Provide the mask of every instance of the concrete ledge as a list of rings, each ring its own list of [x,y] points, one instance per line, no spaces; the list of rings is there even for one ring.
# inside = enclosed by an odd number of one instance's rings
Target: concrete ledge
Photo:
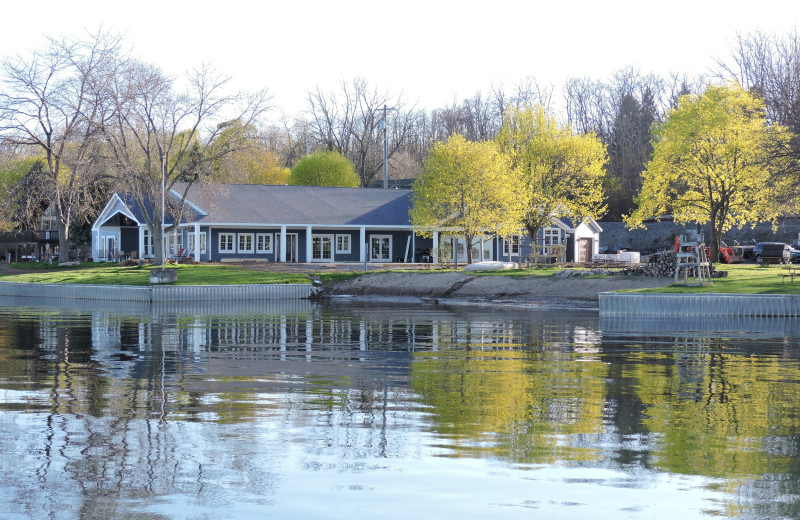
[[[599,311],[601,317],[614,316],[706,316],[729,317],[800,317],[800,295],[754,295],[732,294],[650,294],[600,293],[599,298]]]
[[[312,297],[315,288],[308,284],[218,285],[196,286],[130,286],[74,284],[45,284],[0,282],[0,296],[116,301],[137,302],[189,302],[213,300],[233,301],[244,300],[279,299],[300,299]]]

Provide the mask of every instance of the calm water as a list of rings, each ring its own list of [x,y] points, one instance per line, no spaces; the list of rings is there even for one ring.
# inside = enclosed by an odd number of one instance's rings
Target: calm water
[[[311,303],[141,307],[4,300],[0,310],[0,519],[126,518],[133,519],[315,518],[558,519],[797,518],[800,510],[800,327],[792,320],[646,322],[631,320],[599,320],[596,313],[340,302],[325,306]]]

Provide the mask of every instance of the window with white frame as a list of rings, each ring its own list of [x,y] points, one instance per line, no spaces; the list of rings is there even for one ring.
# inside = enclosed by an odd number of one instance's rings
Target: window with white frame
[[[556,245],[561,243],[561,233],[559,228],[553,227],[549,227],[547,228],[543,228],[543,241],[544,245]]]
[[[238,244],[237,253],[254,253],[254,233],[238,233]]]
[[[336,248],[335,250],[337,254],[347,254],[351,253],[351,236],[348,234],[340,234],[336,236]]]
[[[312,261],[320,261],[333,260],[333,249],[334,235],[312,235]]]
[[[503,255],[509,255],[509,245],[510,247],[510,255],[520,255],[521,239],[521,235],[514,235],[503,240]]]
[[[147,257],[151,257],[154,255],[154,251],[152,237],[151,232],[147,229],[143,229],[143,247],[144,251],[142,253],[143,258]]]
[[[260,233],[256,235],[256,253],[273,253],[273,234]]]
[[[386,262],[391,261],[391,251],[392,241],[390,235],[370,235],[370,261],[379,261]]]
[[[235,233],[219,233],[219,253],[231,253],[235,252]]]
[[[196,250],[196,246],[195,242],[196,240],[196,236],[194,232],[190,232],[187,236],[187,250],[189,254],[194,254]],[[206,253],[207,245],[207,236],[205,232],[198,234],[199,238],[199,253],[203,254]]]
[[[167,254],[170,256],[174,256],[181,252],[182,246],[182,234],[178,232],[175,232],[167,234]]]

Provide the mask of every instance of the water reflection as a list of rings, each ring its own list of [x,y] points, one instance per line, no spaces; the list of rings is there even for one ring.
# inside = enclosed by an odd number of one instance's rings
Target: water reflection
[[[796,324],[790,321],[699,322],[600,320],[591,312],[549,312],[477,307],[401,306],[339,302],[326,306],[306,301],[227,304],[160,305],[69,303],[17,299],[0,308],[0,461],[9,476],[0,487],[0,502],[9,504],[9,518],[248,518],[264,515],[298,518],[407,517],[527,518],[532,514],[565,518],[661,518],[715,516],[789,519],[797,515],[800,357]]]

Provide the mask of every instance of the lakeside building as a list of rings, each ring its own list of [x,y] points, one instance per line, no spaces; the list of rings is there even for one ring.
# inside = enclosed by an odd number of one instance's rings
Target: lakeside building
[[[411,190],[272,185],[248,185],[224,184],[211,187],[193,186],[189,191],[181,223],[165,236],[167,257],[189,256],[197,262],[255,260],[270,262],[306,263],[397,263],[420,262],[451,263],[454,253],[459,263],[467,262],[464,238],[455,236],[452,230],[442,229],[429,238],[416,234],[408,216],[413,203]],[[553,219],[551,225],[542,229],[534,248],[524,233],[507,237],[477,237],[471,245],[474,261],[526,261],[534,256],[569,262],[586,262],[598,253],[601,227],[590,218],[576,224],[565,219]],[[96,260],[116,260],[122,258],[152,259],[154,255],[152,237],[141,209],[129,195],[114,193],[92,226],[92,258]],[[173,201],[180,200],[180,194],[174,190],[167,195]],[[169,227],[175,222],[169,216],[165,220]],[[144,211],[152,212],[149,204]]]

